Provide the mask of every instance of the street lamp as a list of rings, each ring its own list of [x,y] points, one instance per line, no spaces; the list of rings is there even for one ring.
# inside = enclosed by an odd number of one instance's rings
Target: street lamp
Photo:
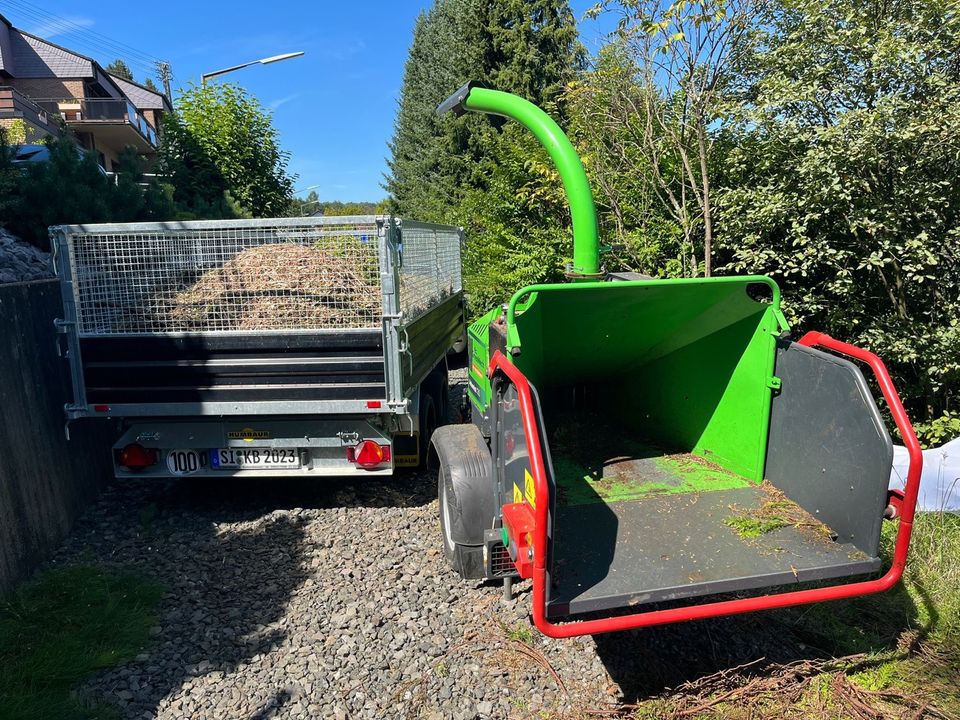
[[[201,75],[201,84],[205,85],[208,79],[217,76],[241,69],[257,64],[261,64],[265,65],[301,56],[306,54],[302,51],[297,52],[287,53],[252,61]]]

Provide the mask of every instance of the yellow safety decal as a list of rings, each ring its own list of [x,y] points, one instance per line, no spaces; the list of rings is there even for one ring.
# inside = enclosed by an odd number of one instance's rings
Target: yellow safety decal
[[[394,456],[394,467],[405,468],[416,468],[419,464],[419,454],[407,455],[398,454]]]
[[[528,503],[535,509],[536,507],[536,494],[534,480],[530,472],[525,469],[524,472],[525,480],[524,495]]]
[[[256,430],[248,427],[238,431],[227,431],[227,439],[241,439],[247,442],[251,442],[256,439],[270,439],[271,435],[270,431],[260,430]]]
[[[522,501],[523,497],[522,493],[519,487],[515,484],[513,484],[513,502],[518,503]]]

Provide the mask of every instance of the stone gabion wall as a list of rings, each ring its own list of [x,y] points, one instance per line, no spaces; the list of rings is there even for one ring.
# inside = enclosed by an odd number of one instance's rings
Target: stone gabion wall
[[[0,284],[31,281],[52,278],[54,274],[51,255],[40,250],[0,229]]]

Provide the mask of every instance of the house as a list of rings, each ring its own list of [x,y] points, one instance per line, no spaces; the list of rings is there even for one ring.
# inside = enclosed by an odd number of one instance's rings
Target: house
[[[80,145],[95,154],[104,170],[113,170],[120,154],[126,146],[132,146],[149,161],[156,154],[161,117],[172,110],[168,100],[163,94],[143,86],[109,74],[94,60],[14,27],[0,14],[0,128],[22,120],[27,142],[35,141],[49,134],[55,134],[61,121],[71,128]]]

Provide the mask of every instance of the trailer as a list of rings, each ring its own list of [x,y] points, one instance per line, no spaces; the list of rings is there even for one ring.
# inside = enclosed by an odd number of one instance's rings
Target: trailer
[[[441,111],[492,113],[519,121],[536,135],[554,160],[570,201],[575,249],[568,282],[520,287],[505,306],[493,309],[468,326],[469,395],[473,424],[441,427],[432,439],[438,458],[441,540],[446,558],[462,578],[503,580],[507,595],[514,579],[530,579],[533,624],[548,637],[572,637],[851,597],[887,590],[899,581],[906,561],[922,463],[919,445],[883,362],[870,352],[813,332],[795,340],[780,307],[780,288],[764,275],[658,280],[601,271],[596,216],[587,177],[570,142],[552,119],[524,99],[469,83],[440,106]],[[904,492],[887,491],[894,447],[867,380],[854,360],[870,368],[911,459]],[[883,519],[899,521],[891,567],[883,571],[879,548]]]
[[[65,316],[56,322],[62,352],[69,360],[75,397],[65,408],[67,418],[112,418],[118,438],[113,449],[116,477],[163,477],[389,475],[395,468],[421,465],[432,430],[447,419],[447,351],[464,332],[460,261],[463,229],[379,215],[245,220],[60,226],[50,229]]]

